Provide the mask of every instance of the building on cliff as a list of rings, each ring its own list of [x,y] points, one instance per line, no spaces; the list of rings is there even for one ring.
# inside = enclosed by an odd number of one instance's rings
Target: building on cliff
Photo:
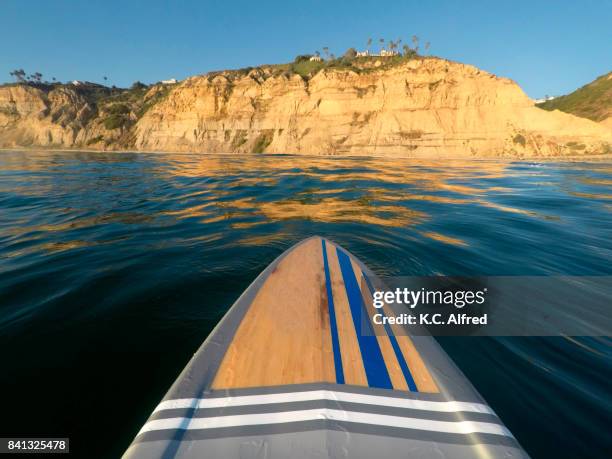
[[[356,53],[356,57],[387,57],[398,56],[399,52],[398,51],[382,49],[379,53],[370,53],[370,50],[360,51]]]

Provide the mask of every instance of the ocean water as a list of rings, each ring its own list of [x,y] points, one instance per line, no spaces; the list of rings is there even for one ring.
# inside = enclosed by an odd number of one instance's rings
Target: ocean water
[[[119,457],[199,345],[243,290],[281,252],[303,238],[318,234],[342,244],[381,276],[432,275],[612,275],[612,163],[558,163],[491,161],[426,161],[361,158],[324,158],[281,156],[217,156],[181,154],[54,152],[0,152],[0,436],[70,436],[72,457]],[[611,457],[611,425],[612,340],[608,338],[443,338],[439,341],[533,458]]]

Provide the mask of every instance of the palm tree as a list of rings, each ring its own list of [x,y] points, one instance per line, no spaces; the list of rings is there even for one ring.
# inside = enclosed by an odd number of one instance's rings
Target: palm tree
[[[418,54],[419,46],[418,47],[419,41],[419,40],[418,36],[414,35],[412,37],[412,44],[413,42],[415,52]]]
[[[373,41],[371,37],[369,39],[368,37],[367,44],[366,48],[369,53],[372,44],[372,40]]]
[[[322,48],[324,53],[325,53],[326,58],[329,58],[329,49],[328,47],[324,47]]]
[[[26,72],[22,69],[17,69],[15,70],[10,72],[10,75],[14,77],[17,82],[20,83],[25,81]]]
[[[384,40],[384,38],[380,38],[379,41],[381,45],[381,48],[384,49],[385,38]]]
[[[415,50],[410,47],[409,45],[405,44],[403,46],[403,55],[406,57],[411,58],[416,54]]]
[[[424,47],[425,53],[429,53],[428,52],[430,48],[430,42],[428,42],[430,41],[426,42]]]

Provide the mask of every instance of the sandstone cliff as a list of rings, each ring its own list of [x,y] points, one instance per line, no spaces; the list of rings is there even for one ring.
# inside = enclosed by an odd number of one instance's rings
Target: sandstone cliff
[[[376,155],[418,157],[540,157],[611,153],[612,130],[599,123],[557,111],[549,112],[537,108],[516,83],[469,66],[435,58],[403,61],[397,65],[356,69],[324,69],[307,78],[294,73],[265,67],[239,72],[225,72],[193,77],[160,95],[162,88],[154,86],[145,93],[137,110],[131,105],[123,111],[126,122],[117,127],[108,124],[108,114],[116,112],[111,97],[103,107],[65,87],[45,91],[25,86],[0,87],[0,145],[5,147],[20,146],[52,146],[76,148],[122,149],[232,153],[286,153],[344,155]]]

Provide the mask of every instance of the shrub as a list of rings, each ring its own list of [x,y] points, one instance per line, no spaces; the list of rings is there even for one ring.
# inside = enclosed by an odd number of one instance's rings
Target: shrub
[[[587,147],[586,146],[585,144],[581,144],[577,142],[573,141],[566,143],[566,146],[573,150],[583,150]]]
[[[404,48],[404,52],[403,56],[408,59],[410,59],[414,58],[418,56],[418,54],[416,50],[406,46]]]
[[[146,89],[147,87],[146,85],[139,81],[135,81],[130,88],[130,90],[139,90]]]
[[[403,139],[407,139],[411,140],[418,139],[422,138],[423,134],[423,130],[411,130],[409,131],[400,131],[399,133],[401,138]]]
[[[119,103],[116,103],[111,105],[105,110],[110,114],[113,115],[124,115],[129,113],[130,109],[127,105]]]
[[[315,73],[325,66],[325,62],[305,61],[300,61],[302,62],[292,64],[291,70],[295,73],[303,77],[307,77],[311,74]]]
[[[357,54],[357,51],[354,49],[356,48],[350,48],[345,52],[343,57],[346,59],[351,60],[355,58]]]
[[[240,130],[236,130],[236,133],[233,140],[232,141],[232,149],[236,149],[242,146],[247,140],[247,132],[248,131],[239,129]]]
[[[86,143],[88,146],[102,141],[104,136],[100,135],[98,136],[97,136],[88,140]]]
[[[128,119],[125,115],[119,114],[112,114],[104,120],[104,125],[106,129],[111,130],[121,128],[127,124]]]
[[[164,85],[156,92],[152,96],[145,100],[135,114],[138,119],[142,117],[151,107],[155,105],[161,101],[171,93],[171,89],[168,85]]]
[[[513,139],[514,144],[518,144],[524,147],[526,145],[526,141],[525,137],[521,134],[516,134]]]
[[[256,140],[251,153],[263,153],[268,146],[269,146],[273,139],[273,130],[266,130],[261,132],[261,133]]]
[[[306,61],[309,61],[312,56],[313,55],[299,55],[294,59],[294,63],[298,63]]]

